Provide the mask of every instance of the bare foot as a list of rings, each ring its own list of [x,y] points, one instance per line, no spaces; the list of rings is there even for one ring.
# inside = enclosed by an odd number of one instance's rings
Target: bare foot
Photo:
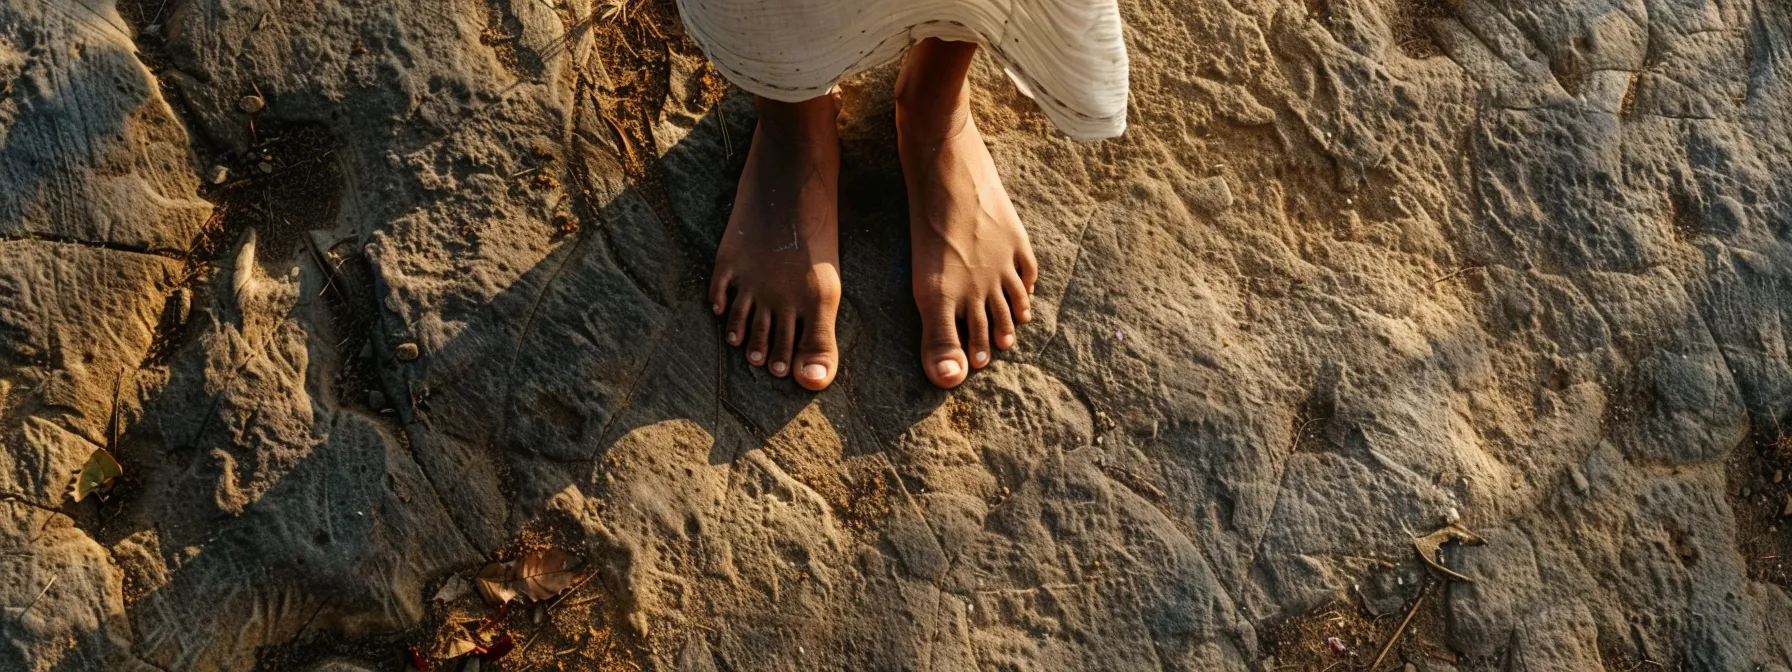
[[[837,238],[837,184],[840,156],[836,125],[838,102],[832,95],[793,104],[759,99],[759,117],[728,225],[719,245],[709,293],[713,312],[719,316],[728,311],[724,336],[730,345],[746,344],[746,358],[753,366],[765,366],[779,378],[794,371],[797,382],[811,391],[827,388],[839,370],[834,323],[841,294]]]
[[[910,203],[913,291],[923,319],[922,365],[929,379],[945,389],[961,384],[971,368],[984,368],[992,359],[991,343],[1004,350],[1017,344],[1016,324],[1030,321],[1030,297],[1038,269],[1025,230],[997,174],[996,167],[969,112],[969,89],[963,78],[975,45],[931,40],[913,47],[898,83],[897,110],[898,145]],[[966,337],[962,345],[956,324],[962,320]]]

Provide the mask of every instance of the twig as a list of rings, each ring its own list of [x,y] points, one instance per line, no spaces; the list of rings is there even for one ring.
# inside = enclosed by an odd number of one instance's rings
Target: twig
[[[1430,284],[1434,285],[1462,274],[1468,271],[1486,268],[1483,266],[1467,266],[1456,270],[1433,280]]]
[[[307,248],[320,273],[324,275],[327,284],[319,291],[320,295],[328,291],[334,290],[339,300],[347,303],[348,299],[343,294],[340,289],[335,288],[333,283],[335,274],[334,269],[326,263],[318,249],[315,239],[307,235]]]
[[[53,575],[33,600],[22,609],[18,615],[18,622],[22,623],[24,617],[58,580],[61,575]]]
[[[603,599],[603,595],[595,595],[589,597],[567,603],[568,608],[597,601]]]
[[[1368,668],[1372,672],[1377,669],[1399,639],[1428,594],[1430,589],[1426,588],[1415,600],[1408,613],[1380,650],[1377,656]]]
[[[112,398],[108,431],[107,450],[116,452],[119,430],[119,423],[118,404],[125,370],[121,368],[119,375],[116,379]]]
[[[516,659],[521,661],[527,652],[540,637],[541,631],[551,624],[553,610],[562,602],[600,573],[594,568],[585,577],[559,596],[550,604],[543,609],[544,617],[543,622],[537,626],[530,634],[528,640],[516,654]]]
[[[732,144],[725,109],[725,101],[718,101],[715,107],[725,149],[725,158],[732,159]]]

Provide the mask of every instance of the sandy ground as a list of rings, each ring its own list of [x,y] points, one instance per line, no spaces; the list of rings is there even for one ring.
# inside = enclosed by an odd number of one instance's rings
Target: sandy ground
[[[813,395],[755,369],[724,344],[701,296],[753,125],[752,107],[684,38],[670,2],[550,0],[0,0],[0,670],[287,670],[502,669],[1363,670],[1457,670],[1792,670],[1792,344],[1792,8],[1776,0],[1129,0],[1122,5],[1133,62],[1131,128],[1121,140],[1068,142],[987,61],[978,65],[976,113],[1044,266],[1022,346],[950,394],[931,387],[917,369],[918,320],[909,295],[905,200],[893,146],[888,67],[847,83],[842,133],[843,372],[831,390]],[[549,549],[578,558],[570,587],[498,610],[466,586],[484,566]],[[1440,570],[1427,567],[1413,541],[1453,522],[1484,543],[1443,545]],[[70,484],[102,449],[123,473],[77,503]],[[465,635],[484,650],[449,660],[443,647]]]

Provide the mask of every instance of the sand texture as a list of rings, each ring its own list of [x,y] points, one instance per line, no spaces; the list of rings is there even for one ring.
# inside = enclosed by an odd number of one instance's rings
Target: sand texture
[[[976,113],[1042,263],[1035,314],[1017,349],[948,394],[922,377],[886,66],[846,85],[841,192],[844,369],[831,390],[812,395],[754,368],[724,343],[702,295],[754,123],[751,99],[726,84],[684,35],[667,0],[0,0],[0,670],[400,670],[414,649],[438,671],[471,667],[434,658],[445,632],[477,620],[516,646],[479,670],[1362,670],[1392,640],[1382,670],[1792,670],[1792,6],[1781,0],[1125,0],[1132,63],[1129,131],[1114,142],[1069,141],[985,58],[975,71]],[[552,547],[581,560],[574,588],[497,614],[464,586],[483,565]],[[73,501],[70,483],[100,447],[123,466],[109,493]],[[1485,543],[1443,545],[1445,574],[1423,563],[1413,541],[1453,522]]]

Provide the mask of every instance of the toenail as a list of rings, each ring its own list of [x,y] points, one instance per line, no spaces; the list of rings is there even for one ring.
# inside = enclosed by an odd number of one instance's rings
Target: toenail
[[[732,345],[738,345],[739,341],[739,337],[737,333],[733,332],[729,332],[726,336],[727,341]]]
[[[763,354],[757,351],[749,353],[748,357],[751,362],[755,364],[760,363],[763,359]]]
[[[717,315],[720,315],[723,311],[723,306],[720,304],[712,304],[712,312]]]
[[[1011,334],[1005,334],[1000,337],[1001,348],[1011,348],[1015,345],[1016,337]]]
[[[985,364],[988,360],[988,353],[980,351],[973,354],[973,358],[975,363],[979,365]]]
[[[803,368],[802,372],[804,377],[809,379],[818,381],[824,379],[827,374],[827,369],[824,365],[818,364],[811,364]]]
[[[788,366],[783,362],[774,362],[770,367],[773,373],[780,376],[786,372]]]
[[[955,360],[948,359],[940,361],[937,365],[937,369],[941,377],[946,378],[956,377],[960,372],[960,367]]]

